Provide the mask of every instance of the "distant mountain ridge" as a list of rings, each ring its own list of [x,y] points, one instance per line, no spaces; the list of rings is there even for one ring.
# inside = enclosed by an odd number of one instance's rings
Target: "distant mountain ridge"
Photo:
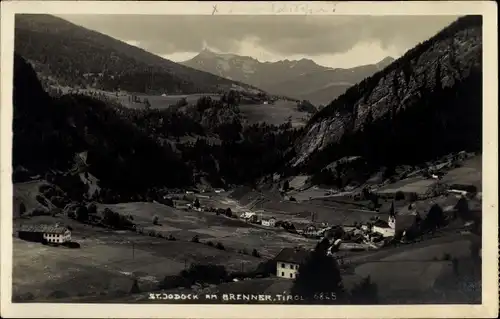
[[[341,68],[329,69],[303,74],[289,80],[277,83],[273,85],[266,87],[266,90],[275,94],[286,94],[294,92],[293,97],[304,100],[308,100],[315,104],[327,105],[328,104],[343,93],[350,87],[360,82],[364,79],[383,69],[395,60],[390,57],[388,57],[375,64],[364,65],[345,69]]]
[[[299,75],[306,73],[325,70],[329,68],[318,65],[314,61],[307,59],[303,59],[296,61],[285,60],[276,62],[261,62],[254,58],[250,57],[227,53],[217,53],[205,48],[197,55],[191,59],[181,63],[181,64],[226,78],[232,79],[260,87],[264,87],[278,81],[284,81]]]
[[[252,85],[274,94],[309,100],[316,104],[324,104],[328,103],[342,93],[348,88],[390,64],[395,59],[388,57],[376,64],[367,65],[346,69],[339,69],[322,66],[309,59],[293,60],[285,60],[274,62],[261,62],[254,58],[240,55],[214,52],[209,49],[205,49],[191,59],[181,63],[187,66],[223,77]],[[327,86],[331,89],[326,90]]]
[[[95,31],[90,30],[54,16],[42,14],[17,14],[15,21],[15,50],[26,59],[34,64],[38,74],[44,75],[42,79],[69,86],[92,86],[100,89],[112,91],[118,89],[141,93],[213,93],[237,87],[258,91],[250,86],[187,67],[155,55],[144,50]]]

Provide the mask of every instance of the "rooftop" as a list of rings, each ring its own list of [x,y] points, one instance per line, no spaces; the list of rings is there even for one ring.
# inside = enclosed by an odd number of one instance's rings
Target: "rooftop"
[[[18,230],[18,231],[27,232],[50,233],[61,234],[65,232],[69,228],[57,225],[49,225],[40,224],[36,225],[21,225],[21,226]]]
[[[306,250],[302,249],[290,248],[283,248],[278,254],[275,258],[276,261],[287,262],[291,263],[300,264],[308,257],[310,252]]]
[[[378,227],[385,228],[389,228],[389,224],[386,221],[382,220],[378,219],[380,220],[375,220],[373,223],[373,225]]]
[[[276,218],[272,217],[264,217],[263,220],[265,221],[276,220]]]

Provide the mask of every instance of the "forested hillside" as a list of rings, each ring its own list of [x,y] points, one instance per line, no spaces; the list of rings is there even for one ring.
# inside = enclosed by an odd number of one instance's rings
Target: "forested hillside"
[[[187,67],[162,58],[136,47],[97,32],[86,29],[54,16],[41,14],[17,14],[15,22],[15,50],[26,59],[33,63],[37,72],[43,76],[42,80],[55,84],[73,87],[82,86],[88,86],[111,91],[120,89],[132,92],[151,93],[206,93],[223,91],[236,85],[251,89],[250,86],[239,83]]]
[[[127,191],[132,191],[155,185],[179,186],[192,182],[188,168],[171,149],[159,145],[155,139],[151,139],[145,132],[120,116],[116,108],[96,99],[77,95],[68,95],[57,98],[51,98],[43,91],[34,71],[24,59],[15,54],[14,82],[13,161],[14,168],[19,165],[36,173],[43,174],[52,169],[68,170],[73,163],[75,153],[88,151],[89,172],[100,178],[102,186]]]
[[[461,18],[428,40],[418,45],[386,68],[352,87],[322,110],[313,116],[296,144],[296,152],[298,156],[290,163],[294,168],[312,173],[319,173],[323,167],[340,158],[349,155],[360,155],[366,158],[368,165],[374,169],[381,166],[393,167],[398,164],[417,164],[450,152],[464,150],[479,151],[481,147],[482,123],[482,16],[467,16]]]
[[[52,170],[69,171],[74,164],[75,153],[87,152],[88,172],[98,178],[101,189],[110,189],[126,196],[157,187],[182,187],[199,182],[201,177],[205,177],[214,185],[253,183],[260,178],[283,168],[286,154],[294,154],[289,152],[300,131],[292,128],[289,122],[278,127],[264,124],[243,127],[236,105],[202,96],[196,105],[183,107],[175,106],[164,110],[146,109],[136,110],[127,108],[115,103],[77,94],[70,94],[51,98],[43,90],[34,70],[21,56],[15,54],[14,80],[13,165],[15,173],[21,167],[34,174],[44,174]],[[178,137],[198,136],[194,143],[182,143]],[[204,138],[208,135],[216,136],[217,143]]]

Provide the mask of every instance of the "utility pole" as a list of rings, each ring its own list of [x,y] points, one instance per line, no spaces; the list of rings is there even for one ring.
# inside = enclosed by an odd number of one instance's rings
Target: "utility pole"
[[[132,257],[134,260],[135,256],[135,244],[136,243],[132,242]]]

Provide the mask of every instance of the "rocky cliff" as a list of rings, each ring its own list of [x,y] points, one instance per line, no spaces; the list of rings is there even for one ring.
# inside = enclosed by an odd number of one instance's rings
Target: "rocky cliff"
[[[386,68],[352,87],[313,117],[308,124],[302,137],[298,139],[295,148],[297,155],[290,165],[296,168],[305,167],[310,171],[317,171],[334,160],[347,155],[361,155],[378,164],[416,161],[437,156],[441,153],[458,149],[481,149],[482,79],[482,16],[466,16],[459,19],[428,40],[416,46]]]

